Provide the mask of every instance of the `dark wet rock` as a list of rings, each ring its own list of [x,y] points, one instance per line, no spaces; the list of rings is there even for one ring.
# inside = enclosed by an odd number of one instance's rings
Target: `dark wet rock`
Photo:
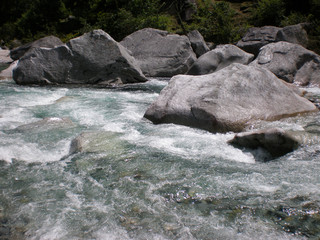
[[[53,84],[79,84],[102,85],[109,85],[142,82],[147,81],[134,59],[123,46],[115,41],[115,40],[102,30],[95,30],[79,37],[71,40],[65,45],[50,49],[46,48],[36,48],[20,59],[18,64],[13,73],[13,79],[19,84],[36,84],[40,85]]]
[[[259,131],[240,133],[235,135],[233,139],[231,139],[228,143],[234,146],[239,148],[252,149],[257,149],[261,148],[265,150],[270,154],[272,158],[276,158],[284,155],[288,153],[292,152],[298,148],[299,142],[295,138],[284,131],[280,129],[275,128],[273,129],[259,130]]]
[[[72,141],[70,147],[69,153],[72,154],[77,153],[81,153],[85,152],[86,153],[109,152],[113,154],[116,154],[124,151],[123,142],[120,138],[121,134],[119,133],[106,131],[102,131],[100,132],[84,132],[82,133],[73,140]]]
[[[187,74],[194,75],[202,75],[214,72],[219,70],[233,63],[249,64],[253,59],[254,55],[247,53],[234,45],[228,44],[226,45],[220,45],[213,50],[210,51],[201,56],[191,67]]]
[[[187,35],[191,43],[192,48],[194,52],[195,52],[197,57],[199,57],[209,51],[210,51],[209,47],[207,46],[206,42],[205,42],[203,37],[198,30],[194,30],[190,32]]]
[[[48,36],[37,40],[33,42],[28,43],[19,47],[15,48],[14,49],[10,51],[10,56],[13,60],[17,60],[19,59],[29,51],[33,49],[34,48],[38,48],[42,47],[47,48],[53,48],[60,45],[63,45],[63,43],[58,37],[52,36]]]
[[[196,59],[195,54],[192,49],[191,44],[187,36],[182,36],[175,34],[170,34],[166,31],[159,30],[150,28],[146,28],[133,33],[122,40],[121,44],[129,50],[137,61],[145,75],[151,77],[171,77],[178,74],[183,74],[187,72]]]
[[[258,56],[255,61],[250,64],[261,67],[267,69],[274,73],[277,77],[282,79],[290,83],[293,83],[304,86],[309,85],[320,86],[320,56],[315,53],[311,51],[306,49],[300,45],[286,42],[279,42],[275,43],[269,44],[262,48]]]
[[[258,55],[260,48],[270,43],[282,41],[298,44],[305,46],[307,45],[308,39],[307,33],[304,28],[302,24],[296,24],[298,25],[293,25],[282,28],[271,26],[265,26],[260,28],[258,27],[249,28],[245,35],[236,45],[245,51]]]
[[[157,124],[162,123],[174,123],[204,129],[213,132],[226,132],[231,131],[238,132],[243,130],[247,126],[258,120],[276,120],[304,113],[316,112],[317,108],[305,98],[299,96],[284,84],[284,83],[268,70],[262,68],[235,63],[215,73],[199,76],[181,75],[173,77],[170,81],[167,87],[162,90],[157,100],[149,107],[144,116],[148,119]]]

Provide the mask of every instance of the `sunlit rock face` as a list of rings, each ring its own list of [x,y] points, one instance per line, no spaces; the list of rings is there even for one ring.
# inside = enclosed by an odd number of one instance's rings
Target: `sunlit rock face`
[[[320,56],[315,53],[311,51],[306,49],[300,45],[286,42],[279,42],[275,43],[269,44],[261,48],[261,50],[255,61],[250,64],[265,68],[271,71],[278,77],[290,83],[293,83],[304,86],[309,85],[320,86]]]
[[[102,85],[109,85],[142,82],[147,81],[134,59],[122,45],[118,43],[108,34],[101,30],[95,30],[79,37],[71,40],[65,45],[50,49],[46,48],[36,48],[20,59],[16,68],[13,72],[13,79],[19,84],[37,84],[41,85],[54,84],[79,84]]]
[[[212,73],[221,69],[228,66],[233,63],[249,64],[253,59],[255,55],[247,53],[234,45],[227,44],[225,45],[220,45],[216,48],[206,53],[199,58],[197,60],[191,67],[187,74],[192,75],[202,75]]]
[[[120,43],[130,51],[139,64],[144,74],[150,77],[171,77],[178,74],[183,74],[187,72],[196,59],[196,56],[192,49],[191,44],[187,36],[182,36],[175,34],[170,34],[166,31],[149,28],[146,28],[133,33],[122,40]]]
[[[182,75],[176,76],[170,80],[169,84],[161,93],[157,100],[149,107],[144,116],[148,119],[155,123],[172,123],[190,126],[214,132],[242,131],[245,127],[257,120],[275,120],[303,113],[316,112],[317,108],[305,98],[299,96],[272,73],[268,70],[262,68],[235,63],[225,68],[212,74],[197,76]]]

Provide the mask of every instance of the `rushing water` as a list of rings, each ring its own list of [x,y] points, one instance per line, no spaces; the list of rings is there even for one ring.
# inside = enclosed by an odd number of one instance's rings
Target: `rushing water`
[[[156,98],[168,81],[153,79],[146,83],[115,89],[69,88],[58,87],[52,88],[19,86],[10,80],[0,82],[0,239],[69,239],[251,239],[320,239],[320,149],[319,145],[320,123],[320,114],[274,122],[261,122],[256,124],[256,128],[277,127],[296,132],[304,142],[303,146],[293,153],[269,162],[256,161],[251,152],[243,152],[227,144],[234,134],[214,134],[199,130],[171,124],[155,125],[144,119],[143,115],[147,108]],[[84,145],[78,152],[70,152],[71,141],[81,134]],[[320,95],[320,91],[316,89],[314,93]]]

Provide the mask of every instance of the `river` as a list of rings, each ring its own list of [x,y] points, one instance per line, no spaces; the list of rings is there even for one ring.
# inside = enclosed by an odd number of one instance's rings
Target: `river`
[[[11,80],[0,81],[0,239],[69,240],[74,239],[184,239],[222,239],[320,239],[320,231],[320,114],[292,118],[274,122],[258,122],[254,128],[276,127],[295,132],[302,137],[304,143],[299,149],[280,158],[266,162],[255,159],[253,154],[230,146],[227,142],[235,133],[213,134],[205,131],[172,124],[155,125],[143,118],[144,112],[167,84],[167,79],[152,79],[148,82],[119,88],[34,87],[17,85]],[[71,141],[81,134],[84,144],[77,152],[70,152]],[[312,89],[314,93],[320,95],[319,89]]]

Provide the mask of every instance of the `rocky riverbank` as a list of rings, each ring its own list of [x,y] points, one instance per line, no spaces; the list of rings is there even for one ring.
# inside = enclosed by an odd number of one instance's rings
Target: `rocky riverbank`
[[[249,29],[247,34],[235,45],[221,45],[212,50],[209,49],[199,32],[193,31],[186,37],[151,28],[143,29],[131,34],[118,43],[107,33],[101,30],[95,30],[73,39],[65,44],[55,37],[48,37],[20,47],[9,52],[2,49],[2,61],[7,64],[15,60],[10,69],[1,72],[9,78],[12,71],[15,83],[23,85],[69,85],[117,86],[148,81],[146,77],[172,77],[168,85],[161,93],[159,97],[147,110],[144,117],[155,123],[174,123],[207,130],[211,132],[242,132],[257,121],[264,120],[271,121],[303,114],[311,114],[318,111],[315,105],[302,96],[306,95],[296,85],[320,87],[320,57],[312,51],[306,49],[307,36],[302,24],[282,28],[278,28],[269,26]]]

